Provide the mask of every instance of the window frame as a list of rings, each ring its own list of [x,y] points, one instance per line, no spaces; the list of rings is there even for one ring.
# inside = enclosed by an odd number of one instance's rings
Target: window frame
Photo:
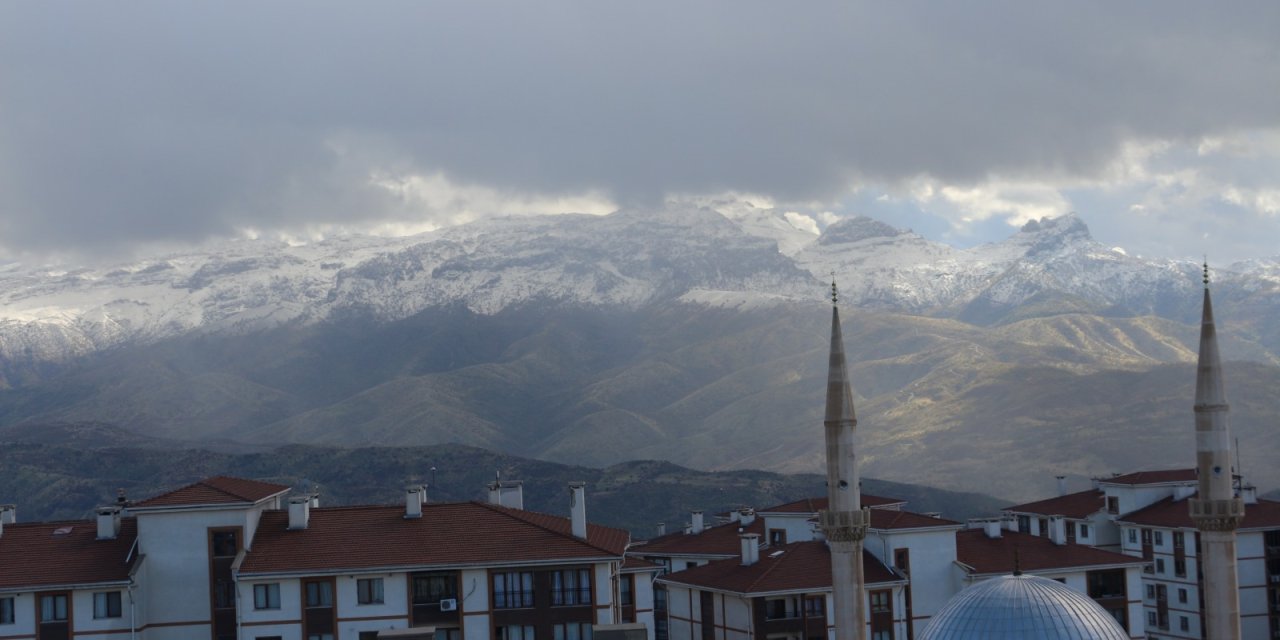
[[[48,623],[69,622],[71,600],[68,593],[53,593],[39,596],[38,603],[38,610],[37,623]],[[46,601],[51,601],[53,610],[52,617],[46,618]],[[59,614],[58,608],[59,602],[61,605],[61,614]]]
[[[551,589],[551,606],[589,606],[593,604],[592,589],[592,571],[588,568],[571,568],[550,571]]]
[[[255,611],[273,610],[281,610],[280,583],[275,583],[259,583],[253,585],[253,601]]]
[[[104,619],[123,618],[121,591],[93,592],[93,619],[99,620]]]
[[[499,571],[491,574],[491,609],[520,609],[531,608],[535,606],[534,591],[534,571]],[[512,581],[517,583],[513,586],[509,586]]]
[[[357,605],[370,605],[385,604],[385,594],[383,578],[379,577],[373,578],[358,578],[356,582],[357,589]]]
[[[0,597],[0,625],[16,624],[15,598],[11,596]]]

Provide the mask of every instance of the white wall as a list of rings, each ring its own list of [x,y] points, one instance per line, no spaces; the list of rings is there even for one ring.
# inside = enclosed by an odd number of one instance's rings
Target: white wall
[[[0,625],[0,637],[19,636],[35,636],[35,596],[30,591],[16,594],[11,593],[5,594],[0,594],[0,597],[14,597],[14,624]]]
[[[130,622],[129,600],[127,592],[123,587],[114,589],[82,590],[74,591],[71,595],[71,603],[74,608],[74,627],[77,638],[83,634],[101,631],[117,631],[130,629]],[[94,619],[94,593],[114,591],[120,593],[121,607],[121,616],[117,618]]]
[[[959,589],[961,585],[956,584],[953,569],[956,558],[956,533],[954,529],[942,529],[899,533],[882,531],[868,536],[866,547],[888,566],[893,567],[894,549],[909,548],[913,617],[918,618],[933,617]],[[881,541],[877,546],[873,540]]]
[[[217,510],[155,513],[137,513],[139,552],[146,556],[141,571],[143,583],[152,586],[143,591],[148,624],[183,622],[202,622],[198,625],[165,627],[148,630],[148,638],[160,640],[210,636],[209,527],[247,527],[247,510]]]
[[[241,624],[250,623],[250,629],[256,628],[257,624],[268,622],[300,621],[302,615],[301,604],[301,590],[300,581],[296,579],[272,580],[243,580],[237,583],[238,605]],[[279,584],[280,609],[255,609],[254,585]],[[273,635],[263,633],[257,635]]]
[[[595,624],[605,625],[614,623],[615,619],[613,606],[614,600],[614,587],[613,576],[615,563],[604,562],[606,563],[594,563],[593,568],[593,577]]]
[[[490,607],[489,579],[487,569],[468,569],[461,572],[461,582],[459,596],[459,604],[462,614],[461,618],[464,640],[490,640],[490,617],[488,612]]]
[[[769,516],[764,518],[766,531],[760,542],[768,543],[768,529],[782,529],[786,531],[787,543],[803,542],[815,539],[815,535],[812,523],[808,522],[810,514],[805,514],[798,516]]]
[[[689,589],[676,585],[667,585],[668,591],[668,610],[669,616],[668,635],[671,640],[690,640],[693,636],[693,624],[686,619],[701,621],[698,614],[699,604],[698,598],[692,598]]]

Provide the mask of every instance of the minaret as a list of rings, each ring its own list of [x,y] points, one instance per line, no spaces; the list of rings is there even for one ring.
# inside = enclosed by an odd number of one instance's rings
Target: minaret
[[[1204,267],[1204,295],[1194,411],[1195,415],[1198,497],[1189,500],[1190,516],[1199,530],[1206,640],[1239,640],[1241,636],[1237,567],[1236,530],[1244,515],[1244,505],[1234,492],[1231,459],[1231,442],[1227,418],[1228,411],[1209,288],[1208,263]]]
[[[862,546],[871,514],[861,506],[855,446],[856,419],[847,369],[837,303],[837,292],[834,280],[832,286],[833,307],[825,418],[824,422],[827,472],[828,508],[819,514],[820,524],[830,550],[832,569],[835,640],[862,640],[866,634],[864,603]]]

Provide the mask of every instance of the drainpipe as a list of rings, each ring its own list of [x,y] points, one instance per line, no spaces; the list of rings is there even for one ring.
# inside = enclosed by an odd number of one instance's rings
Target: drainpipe
[[[134,591],[135,585],[134,581],[131,576],[127,589],[130,605],[130,640],[136,640],[136,607]]]

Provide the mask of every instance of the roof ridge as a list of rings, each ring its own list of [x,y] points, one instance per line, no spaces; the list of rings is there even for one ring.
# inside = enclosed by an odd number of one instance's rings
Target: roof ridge
[[[590,532],[592,527],[599,529],[615,529],[619,531],[624,530],[587,523],[587,538],[579,538],[573,535],[571,531],[567,534],[553,529],[524,516],[524,514],[535,514],[551,518],[568,519],[561,516],[492,504],[473,500],[470,504],[476,504],[543,530],[611,555],[615,553],[590,541]]]

